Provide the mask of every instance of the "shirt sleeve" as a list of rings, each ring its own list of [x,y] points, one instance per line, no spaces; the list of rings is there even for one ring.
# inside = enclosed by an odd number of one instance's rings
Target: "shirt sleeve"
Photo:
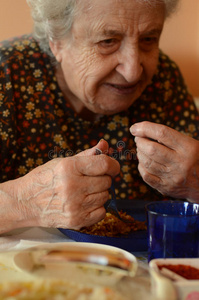
[[[7,48],[4,44],[0,44],[0,182],[10,179],[14,177],[11,173],[14,172],[13,164],[17,155],[17,127],[15,113],[17,108],[15,106],[14,94],[15,94],[13,81],[11,76],[17,76],[17,72],[15,72],[14,67],[14,60],[12,60],[10,53],[11,49]],[[11,177],[6,175],[10,174]]]

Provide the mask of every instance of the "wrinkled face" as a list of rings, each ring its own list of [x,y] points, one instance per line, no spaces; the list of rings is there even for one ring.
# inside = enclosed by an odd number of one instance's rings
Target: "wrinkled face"
[[[82,104],[94,113],[111,114],[125,110],[138,98],[149,83],[156,70],[159,52],[158,47],[160,35],[163,27],[165,16],[165,11],[164,4],[159,4],[152,7],[141,1],[133,0],[88,0],[81,2],[81,14],[75,17],[70,37],[65,40],[52,43],[51,48],[61,66],[66,86],[65,87],[73,102]]]

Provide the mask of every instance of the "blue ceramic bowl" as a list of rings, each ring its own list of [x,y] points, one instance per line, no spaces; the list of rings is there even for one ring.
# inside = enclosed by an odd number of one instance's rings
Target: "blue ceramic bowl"
[[[59,228],[62,233],[71,239],[78,242],[82,242],[95,243],[104,244],[113,246],[118,247],[127,251],[132,252],[143,252],[147,251],[147,230],[143,231],[131,232],[130,234],[117,237],[109,237],[93,235],[88,234],[77,231],[67,229]],[[118,209],[125,211],[130,215],[136,220],[142,221],[146,221],[146,217],[145,206],[147,202],[142,200],[127,200],[123,201],[119,200],[121,201],[117,201],[117,205]]]

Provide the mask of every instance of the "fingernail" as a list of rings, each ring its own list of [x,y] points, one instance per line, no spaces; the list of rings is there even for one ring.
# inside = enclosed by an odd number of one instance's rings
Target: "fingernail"
[[[98,148],[95,149],[95,154],[98,155],[102,154],[102,150],[101,150]]]
[[[136,128],[137,124],[135,124],[130,127],[130,131],[134,136],[137,132],[137,126]]]

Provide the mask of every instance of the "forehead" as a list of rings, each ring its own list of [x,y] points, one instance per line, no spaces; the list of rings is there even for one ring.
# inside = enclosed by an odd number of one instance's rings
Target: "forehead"
[[[110,30],[116,31],[121,29],[125,31],[126,30],[135,30],[135,26],[138,30],[143,31],[151,28],[146,27],[160,27],[163,25],[165,17],[165,6],[163,1],[157,0],[152,1],[136,0],[79,0],[78,7],[79,5],[79,13],[74,20],[74,26],[84,27],[88,27],[90,32],[97,31],[102,31],[106,32]]]

